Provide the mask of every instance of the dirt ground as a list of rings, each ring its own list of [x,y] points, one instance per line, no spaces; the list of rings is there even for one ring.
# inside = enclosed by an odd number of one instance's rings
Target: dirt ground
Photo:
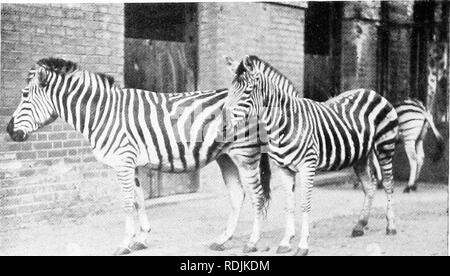
[[[351,239],[350,234],[362,206],[363,196],[361,190],[354,190],[348,185],[316,187],[313,196],[313,210],[311,216],[310,255],[448,255],[448,191],[446,185],[432,184],[422,184],[418,193],[412,194],[401,194],[402,187],[397,187],[397,192],[395,197],[398,235],[394,237],[385,235],[385,222],[384,215],[385,197],[382,191],[378,191],[375,199],[373,213],[365,236]],[[227,251],[219,252],[209,251],[208,246],[224,229],[229,208],[228,200],[225,193],[221,192],[202,199],[184,201],[174,204],[152,206],[147,210],[152,226],[152,232],[147,242],[150,248],[135,253],[131,255],[242,255],[242,249],[250,234],[252,223],[252,214],[248,199],[244,205],[240,222],[234,239],[226,244]],[[114,212],[70,221],[55,225],[46,225],[33,228],[6,232],[0,232],[0,255],[110,255],[122,239],[123,225],[121,212]],[[250,255],[274,255],[278,244],[282,237],[284,228],[283,201],[284,197],[280,187],[275,187],[262,238],[258,246],[260,251]],[[293,245],[297,244],[299,238],[295,238]]]

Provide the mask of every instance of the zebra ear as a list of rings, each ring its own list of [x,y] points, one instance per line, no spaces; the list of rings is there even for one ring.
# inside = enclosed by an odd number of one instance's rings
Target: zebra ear
[[[227,69],[232,73],[235,74],[238,66],[239,64],[230,57],[225,55],[223,56],[226,62]]]
[[[243,65],[247,72],[251,73],[252,74],[256,73],[254,71],[254,67],[250,56],[248,55],[246,56],[245,56],[242,62]]]
[[[46,68],[42,66],[40,66],[37,73],[38,75],[38,79],[41,86],[45,86],[46,85],[47,73]]]

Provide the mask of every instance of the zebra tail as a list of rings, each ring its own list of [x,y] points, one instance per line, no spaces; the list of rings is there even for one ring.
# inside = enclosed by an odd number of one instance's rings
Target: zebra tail
[[[432,115],[428,113],[424,113],[425,117],[430,126],[435,137],[437,141],[437,146],[436,144],[435,150],[432,157],[432,162],[436,162],[442,158],[444,154],[445,146],[445,142],[442,136],[436,127],[433,121]]]
[[[260,166],[260,181],[262,188],[263,192],[264,208],[267,213],[267,211],[271,198],[271,190],[270,186],[271,172],[270,163],[268,153],[261,153]]]

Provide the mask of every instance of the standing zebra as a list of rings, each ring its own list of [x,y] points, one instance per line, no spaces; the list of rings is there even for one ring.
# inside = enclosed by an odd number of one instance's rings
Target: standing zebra
[[[216,250],[223,250],[225,242],[231,238],[235,230],[244,196],[244,186],[250,191],[255,217],[253,231],[249,241],[243,251],[256,251],[255,243],[259,240],[264,208],[270,196],[269,178],[270,174],[267,154],[261,153],[262,144],[257,132],[251,131],[254,125],[247,125],[241,132],[252,133],[251,137],[236,136],[234,141],[228,142],[221,138],[222,108],[227,94],[227,90],[168,94],[162,94],[135,89],[121,89],[115,84],[112,77],[79,69],[75,63],[60,59],[50,58],[40,60],[29,72],[26,86],[22,91],[22,99],[7,127],[7,131],[13,140],[19,142],[25,141],[31,133],[60,117],[80,132],[90,143],[96,158],[103,163],[115,169],[124,194],[124,209],[126,213],[125,228],[126,236],[115,254],[120,255],[136,250],[145,248],[145,240],[150,230],[150,226],[144,207],[144,197],[142,189],[135,179],[135,169],[139,166],[149,165],[153,169],[168,172],[184,172],[197,170],[213,160],[217,161],[230,194],[232,211],[229,217],[226,231],[210,247]],[[139,232],[135,229],[134,214],[135,208],[138,214]]]
[[[426,109],[424,105],[418,100],[409,98],[399,103],[393,105],[398,115],[399,127],[399,136],[404,145],[410,167],[410,173],[408,183],[404,190],[404,193],[417,190],[417,184],[416,182],[420,174],[425,156],[423,148],[423,142],[429,126],[437,140],[437,148],[432,158],[433,162],[439,160],[442,156],[444,152],[445,143],[443,138],[435,126],[431,114]],[[378,162],[374,162],[375,173],[378,179],[381,180],[381,174]]]
[[[272,160],[280,167],[283,175],[281,180],[287,187],[288,194],[287,205],[287,225],[286,232],[278,251],[283,253],[290,250],[290,241],[295,236],[294,207],[294,199],[293,192],[296,172],[300,174],[302,191],[305,191],[302,207],[302,225],[301,238],[297,255],[304,255],[308,253],[309,217],[313,181],[316,170],[336,170],[347,167],[353,166],[364,187],[365,199],[360,218],[353,230],[353,236],[363,235],[364,228],[367,224],[376,185],[371,177],[368,162],[374,152],[381,165],[384,186],[387,196],[387,208],[386,213],[387,223],[386,234],[391,235],[397,234],[394,222],[392,162],[398,131],[397,115],[392,105],[384,98],[372,91],[361,89],[346,92],[323,103],[317,102],[299,97],[292,83],[278,71],[256,56],[247,56],[240,64],[236,71],[224,108],[231,118],[227,122],[228,128],[234,129],[237,125],[249,118],[256,116],[265,124],[268,134],[269,154]]]

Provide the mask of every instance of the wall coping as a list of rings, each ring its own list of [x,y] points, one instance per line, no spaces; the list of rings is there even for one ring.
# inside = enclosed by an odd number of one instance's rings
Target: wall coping
[[[278,2],[267,2],[274,5],[278,5],[290,7],[295,8],[303,9],[307,9],[308,5],[309,4],[305,1],[282,1]]]

